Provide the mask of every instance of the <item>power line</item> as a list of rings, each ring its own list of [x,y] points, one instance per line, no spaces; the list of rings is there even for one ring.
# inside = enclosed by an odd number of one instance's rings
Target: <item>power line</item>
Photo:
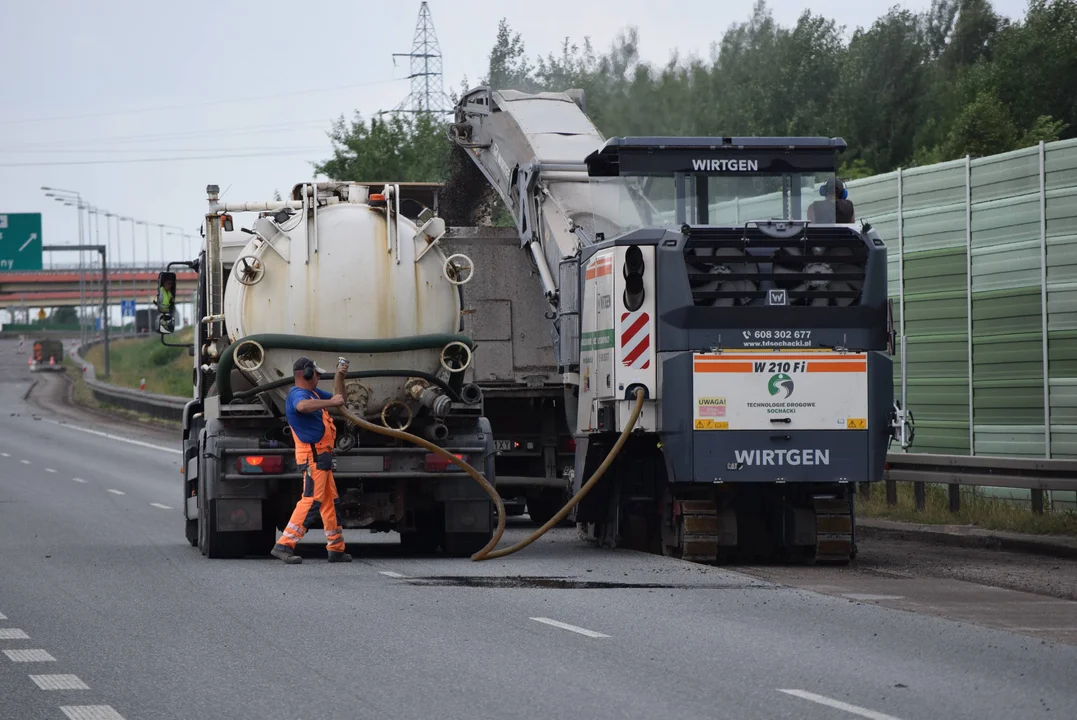
[[[237,154],[223,154],[198,156],[152,158],[133,158],[110,160],[63,161],[49,162],[30,162],[0,163],[0,167],[29,167],[122,164],[167,162],[174,162],[196,160],[209,160],[272,157],[278,157],[282,155],[308,154],[309,151],[288,150],[284,151]]]
[[[271,99],[347,90],[377,85],[399,82],[408,78],[393,78],[333,87],[304,90],[245,97],[198,103],[186,103],[177,105],[163,106],[116,111],[112,111],[72,115],[18,119],[0,120],[0,125],[22,124],[29,123],[73,120],[152,112],[178,110],[248,102],[258,100]]]
[[[229,127],[211,130],[135,135],[123,135],[100,138],[56,140],[27,142],[1,149],[10,150],[29,147],[62,147],[89,143],[110,144],[121,144],[131,142],[189,139],[240,134],[256,134],[279,132],[324,126],[334,121],[331,119],[318,119],[263,125],[250,125]]]
[[[299,146],[294,144],[287,146],[261,146],[239,147],[203,148],[151,148],[156,152],[240,152],[287,151],[311,151],[324,150],[327,146],[317,145]],[[73,148],[59,149],[49,148],[47,149],[17,150],[0,149],[0,154],[23,154],[56,153],[76,154],[83,153],[145,153],[147,149],[143,148],[121,149],[103,149]]]

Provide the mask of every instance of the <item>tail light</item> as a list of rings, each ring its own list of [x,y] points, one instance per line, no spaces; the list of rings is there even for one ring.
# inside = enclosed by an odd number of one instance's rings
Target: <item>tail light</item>
[[[283,472],[284,464],[284,460],[283,456],[277,455],[269,456],[242,456],[237,459],[237,471],[241,473],[262,474],[277,474]]]
[[[573,437],[569,437],[562,442],[561,448],[561,452],[568,453],[574,453],[576,450],[576,442]]]
[[[435,454],[427,454],[425,457],[425,472],[431,472],[462,471],[458,466],[452,463],[447,459]],[[460,454],[455,454],[457,458],[467,462],[469,458]]]

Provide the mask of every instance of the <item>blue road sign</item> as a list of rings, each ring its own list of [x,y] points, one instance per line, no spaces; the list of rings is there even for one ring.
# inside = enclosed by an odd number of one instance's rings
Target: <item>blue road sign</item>
[[[0,271],[27,270],[42,270],[42,222],[40,213],[18,213],[16,214],[0,214]]]
[[[136,301],[132,299],[133,300],[121,300],[121,313],[123,317],[132,317],[136,316]]]

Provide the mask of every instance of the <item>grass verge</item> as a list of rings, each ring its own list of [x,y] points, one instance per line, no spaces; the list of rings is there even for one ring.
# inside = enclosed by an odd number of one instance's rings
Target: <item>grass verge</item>
[[[885,485],[881,483],[873,485],[871,498],[866,500],[861,497],[857,498],[857,511],[860,516],[914,523],[949,525],[970,525],[985,529],[1035,534],[1052,534],[1077,536],[1077,513],[1071,511],[1051,512],[1045,497],[1045,514],[1039,515],[1012,501],[986,496],[972,487],[962,488],[960,513],[950,513],[947,487],[928,485],[925,489],[925,511],[917,511],[915,507],[914,488],[912,482],[897,483],[898,504],[894,506],[887,506]]]
[[[103,379],[104,365],[104,346],[99,344],[89,350],[85,359],[95,367],[98,378],[119,386],[137,389],[144,378],[147,392],[178,397],[189,397],[191,393],[193,363],[185,347],[170,347],[162,344],[157,334],[151,336],[125,340],[110,341],[110,377]],[[170,343],[188,343],[192,341],[193,329],[187,328],[169,338]]]
[[[81,368],[74,363],[70,358],[65,358],[64,363],[66,375],[72,384],[72,401],[79,406],[105,412],[111,415],[141,424],[172,430],[182,427],[180,423],[155,417],[99,401],[86,383]]]

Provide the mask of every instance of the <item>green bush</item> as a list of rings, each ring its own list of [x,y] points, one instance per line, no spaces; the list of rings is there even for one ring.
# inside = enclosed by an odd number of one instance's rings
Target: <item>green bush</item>
[[[154,349],[150,356],[150,362],[157,367],[164,367],[173,361],[183,353],[184,348],[180,347],[173,347],[161,345]]]

